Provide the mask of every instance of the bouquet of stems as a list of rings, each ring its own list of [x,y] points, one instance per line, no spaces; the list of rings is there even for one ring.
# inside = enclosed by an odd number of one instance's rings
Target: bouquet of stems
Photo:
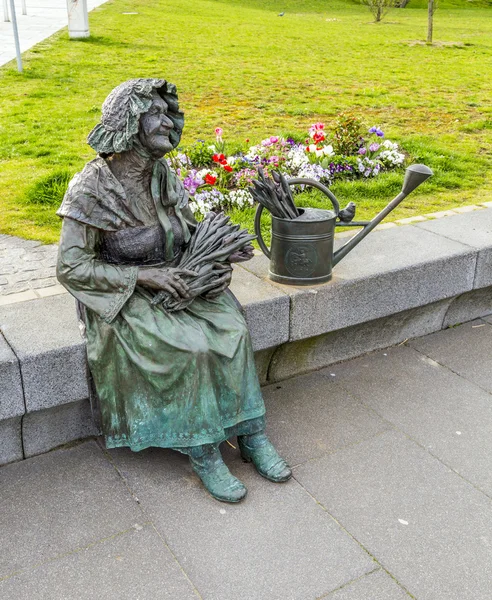
[[[198,225],[195,232],[178,265],[179,269],[184,269],[195,272],[196,276],[183,276],[183,280],[188,284],[190,297],[177,300],[165,291],[157,292],[151,304],[156,305],[161,303],[164,308],[170,312],[184,309],[197,297],[203,295],[217,287],[219,277],[231,268],[228,258],[250,244],[256,236],[249,234],[246,229],[240,230],[240,225],[231,225],[229,217],[221,213],[209,212]]]
[[[293,197],[287,180],[280,172],[272,171],[273,180],[265,176],[263,169],[259,166],[258,171],[258,180],[253,180],[253,187],[249,187],[249,192],[256,201],[263,206],[275,217],[286,219],[295,219],[300,215],[294,203]]]

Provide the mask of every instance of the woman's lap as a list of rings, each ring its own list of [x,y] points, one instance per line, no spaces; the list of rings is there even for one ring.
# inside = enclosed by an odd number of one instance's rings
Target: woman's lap
[[[110,437],[109,445],[131,445],[132,447],[154,445],[165,447],[191,446],[220,441],[226,437],[226,432],[241,422],[264,416],[264,407],[255,369],[251,345],[244,318],[231,298],[223,294],[215,301],[196,300],[187,310],[169,314],[158,308],[152,307],[145,298],[135,294],[125,306],[113,324],[108,325],[96,318],[88,318],[88,349],[91,368],[100,400],[105,433]]]

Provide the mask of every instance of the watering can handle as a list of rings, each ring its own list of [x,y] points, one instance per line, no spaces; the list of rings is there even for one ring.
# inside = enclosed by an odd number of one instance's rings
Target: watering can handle
[[[321,191],[331,200],[335,214],[335,217],[338,217],[339,211],[339,204],[334,194],[325,186],[317,181],[305,178],[293,178],[286,181],[290,185],[305,185],[319,189]],[[255,216],[254,224],[259,246],[268,259],[270,259],[271,254],[263,239],[261,232],[261,218],[264,207],[260,204],[258,204]]]
[[[258,204],[255,215],[254,223],[255,231],[256,237],[257,235],[257,240],[261,250],[265,255],[269,260],[271,256],[270,249],[266,245],[263,239],[261,232],[261,218],[264,207],[262,204]]]

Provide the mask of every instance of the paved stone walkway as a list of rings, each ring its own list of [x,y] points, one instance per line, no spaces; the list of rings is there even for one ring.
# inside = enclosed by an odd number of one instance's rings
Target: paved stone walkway
[[[208,496],[182,455],[157,448],[134,454],[125,449],[106,451],[94,440],[0,468],[0,597],[11,600],[137,600],[318,600],[490,600],[492,591],[492,317],[444,331],[265,388],[270,435],[294,468],[294,480],[278,486],[261,478],[226,444],[223,454],[232,471],[246,483],[250,494],[240,505],[221,504]]]
[[[67,7],[66,0],[26,0],[27,15],[22,15],[22,5],[21,0],[15,0],[16,12],[21,51],[24,52],[67,25]],[[0,1],[0,66],[16,58],[12,23],[4,21],[3,0]],[[89,11],[108,0],[88,0],[88,7]],[[10,1],[8,1],[10,16]]]
[[[64,288],[58,284],[55,274],[57,251],[57,245],[44,245],[38,242],[0,234],[0,306],[33,299],[64,293]]]

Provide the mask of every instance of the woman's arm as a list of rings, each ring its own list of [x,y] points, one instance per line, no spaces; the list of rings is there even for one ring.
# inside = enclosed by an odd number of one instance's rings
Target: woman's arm
[[[57,270],[58,280],[72,295],[88,308],[97,314],[105,321],[109,323],[115,318],[123,306],[133,293],[137,282],[139,269],[135,266],[113,265],[97,259],[96,248],[99,236],[99,230],[69,218],[64,217],[58,255]]]
[[[182,275],[196,276],[196,272],[175,268],[142,267],[110,264],[97,258],[96,249],[99,237],[99,230],[69,218],[64,218],[59,249],[57,267],[57,277],[67,290],[83,304],[109,323],[115,318],[123,306],[134,292],[137,284],[152,289],[166,291],[178,300],[189,297],[189,288],[182,279]]]

